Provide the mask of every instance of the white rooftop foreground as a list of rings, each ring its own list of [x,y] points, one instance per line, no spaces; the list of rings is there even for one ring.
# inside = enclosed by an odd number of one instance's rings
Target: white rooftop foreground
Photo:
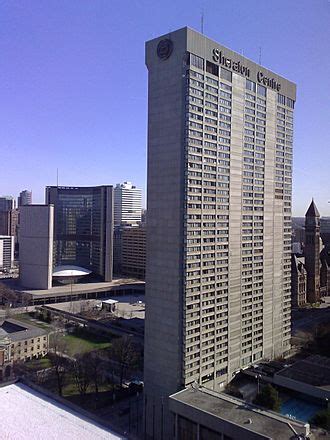
[[[0,388],[0,412],[1,416],[0,427],[0,439],[5,440],[92,440],[107,440],[126,439],[116,434],[67,407],[21,383],[17,383],[6,386]]]

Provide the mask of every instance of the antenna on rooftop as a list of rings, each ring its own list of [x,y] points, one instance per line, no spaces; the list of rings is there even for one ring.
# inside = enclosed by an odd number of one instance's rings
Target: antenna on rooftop
[[[59,171],[57,167],[56,173],[56,177],[57,187],[59,186]]]
[[[201,33],[204,34],[204,10],[202,10],[201,13]]]
[[[262,53],[262,48],[263,47],[259,46],[259,65],[261,65]]]

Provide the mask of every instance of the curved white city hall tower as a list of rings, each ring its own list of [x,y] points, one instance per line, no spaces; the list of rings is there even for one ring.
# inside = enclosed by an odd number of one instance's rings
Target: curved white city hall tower
[[[290,348],[291,209],[293,113],[296,91],[293,83],[190,29],[184,28],[146,43],[146,62],[149,74],[148,117],[148,205],[145,352],[145,420],[146,438],[167,439],[174,437],[173,426],[168,408],[168,395],[195,382],[219,392],[239,370],[262,359],[271,359],[285,354]]]

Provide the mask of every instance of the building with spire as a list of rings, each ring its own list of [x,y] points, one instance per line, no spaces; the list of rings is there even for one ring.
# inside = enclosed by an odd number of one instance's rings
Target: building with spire
[[[320,298],[320,215],[313,199],[305,215],[305,266],[307,273],[307,301],[311,303],[319,302]]]
[[[322,297],[330,295],[330,244],[326,234],[321,234],[320,228],[321,222],[320,214],[313,199],[305,215],[304,246],[304,257],[292,255],[291,277],[292,297],[292,307],[300,307],[306,303],[312,303],[319,302]]]

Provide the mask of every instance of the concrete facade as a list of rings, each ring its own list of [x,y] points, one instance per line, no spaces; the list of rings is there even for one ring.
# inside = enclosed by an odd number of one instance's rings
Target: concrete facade
[[[168,430],[172,423],[168,410],[168,395],[194,382],[219,391],[239,370],[262,358],[271,359],[289,352],[291,328],[291,203],[293,111],[296,90],[294,84],[194,31],[184,28],[146,43],[146,62],[148,69],[148,206],[145,345],[145,425],[147,438],[172,438],[173,433]]]
[[[52,285],[53,254],[54,226],[54,209],[53,205],[27,205],[20,208],[20,284],[26,288],[41,289],[50,289]]]

